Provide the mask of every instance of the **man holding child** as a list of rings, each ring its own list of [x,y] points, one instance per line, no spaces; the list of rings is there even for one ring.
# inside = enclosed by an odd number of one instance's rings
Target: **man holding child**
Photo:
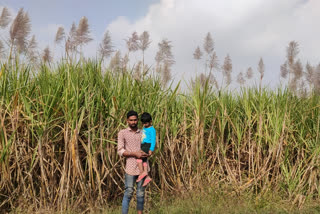
[[[137,112],[133,111],[129,111],[127,114],[127,120],[128,128],[121,130],[118,134],[118,146],[117,150],[119,155],[126,158],[125,171],[125,191],[122,203],[122,213],[124,214],[128,213],[130,201],[132,197],[134,189],[134,184],[137,183],[137,190],[136,194],[137,202],[137,210],[138,214],[142,214],[144,203],[145,191],[146,185],[143,185],[146,177],[137,182],[138,177],[141,172],[139,168],[137,163],[137,159],[147,158],[149,155],[141,150],[142,130],[138,129],[138,116]],[[149,172],[149,165],[148,170]]]

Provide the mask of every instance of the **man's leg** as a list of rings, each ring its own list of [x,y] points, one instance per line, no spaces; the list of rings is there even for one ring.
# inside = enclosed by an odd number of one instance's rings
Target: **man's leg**
[[[145,190],[147,188],[142,186],[144,181],[144,179],[141,180],[141,181],[137,183],[137,191],[136,195],[137,201],[137,209],[138,213],[142,213],[142,212],[144,208],[144,204]]]
[[[133,194],[134,188],[134,184],[137,178],[137,176],[136,176],[125,174],[125,192],[123,197],[122,206],[122,214],[127,214],[129,209],[129,205]]]

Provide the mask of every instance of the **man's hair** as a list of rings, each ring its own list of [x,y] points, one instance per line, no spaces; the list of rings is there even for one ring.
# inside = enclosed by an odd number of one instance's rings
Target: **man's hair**
[[[141,116],[141,121],[142,123],[151,122],[152,120],[152,118],[150,114],[146,112],[144,112]]]
[[[127,119],[132,116],[136,116],[138,119],[138,113],[136,111],[130,110],[127,114]]]

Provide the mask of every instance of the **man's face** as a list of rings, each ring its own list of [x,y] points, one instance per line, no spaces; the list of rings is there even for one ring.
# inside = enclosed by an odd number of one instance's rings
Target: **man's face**
[[[127,120],[128,126],[133,129],[137,128],[138,122],[138,117],[136,116],[130,116]]]

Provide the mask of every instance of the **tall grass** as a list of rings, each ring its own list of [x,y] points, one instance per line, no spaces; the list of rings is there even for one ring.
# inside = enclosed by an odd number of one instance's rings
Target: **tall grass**
[[[227,185],[234,193],[250,192],[259,195],[275,192],[299,205],[307,199],[319,199],[320,193],[319,183],[320,145],[320,105],[319,96],[314,94],[301,98],[286,90],[275,90],[247,88],[232,94],[226,91],[216,93],[207,82],[204,86],[197,82],[190,93],[179,93],[179,87],[164,89],[156,77],[146,76],[140,81],[133,79],[132,74],[124,72],[117,74],[102,70],[102,65],[95,61],[89,61],[71,65],[62,61],[54,66],[42,65],[37,72],[18,62],[13,66],[2,64],[0,78],[0,190],[0,209],[9,210],[18,206],[34,206],[35,209],[46,208],[61,210],[102,205],[120,199],[123,189],[124,161],[116,154],[117,132],[126,126],[125,115],[128,110],[134,109],[140,113],[147,111],[153,115],[158,141],[155,156],[151,158],[153,182],[150,187],[151,191],[164,196],[170,193],[179,193],[211,187],[220,188]]]

